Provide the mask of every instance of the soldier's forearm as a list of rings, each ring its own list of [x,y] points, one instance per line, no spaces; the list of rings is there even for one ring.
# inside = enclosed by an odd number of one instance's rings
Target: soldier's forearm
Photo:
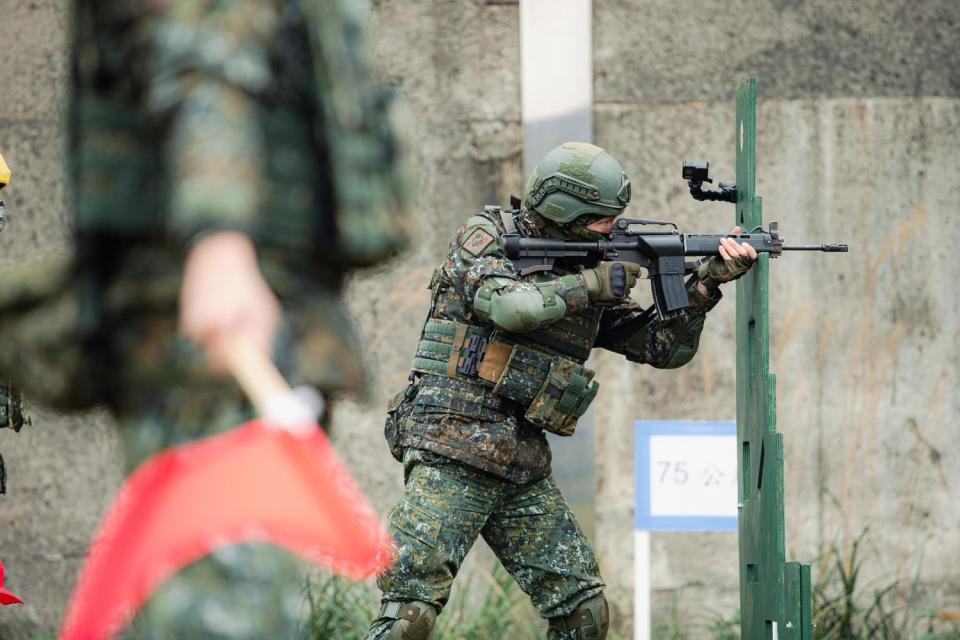
[[[688,284],[688,293],[691,308],[701,310],[705,312],[711,310],[719,301],[722,297],[722,293],[718,287],[712,287],[707,285],[698,279],[693,279],[692,286]]]
[[[709,294],[705,294],[694,277],[687,283],[690,305],[674,317],[667,320],[658,319],[652,307],[624,321],[615,321],[611,328],[601,334],[597,346],[625,355],[630,361],[648,364],[657,368],[674,368],[682,366],[691,360],[697,351],[706,313],[718,303],[721,297],[721,291],[705,287]]]
[[[688,310],[680,317],[665,321],[655,320],[626,340],[621,350],[629,360],[648,364],[656,368],[672,369],[685,365],[693,358],[698,348],[705,317],[705,311],[696,311]]]

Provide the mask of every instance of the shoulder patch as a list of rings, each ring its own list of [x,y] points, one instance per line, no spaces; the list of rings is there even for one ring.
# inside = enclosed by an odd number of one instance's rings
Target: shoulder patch
[[[490,244],[496,239],[492,234],[481,228],[475,228],[462,243],[462,248],[475,257],[479,257]]]

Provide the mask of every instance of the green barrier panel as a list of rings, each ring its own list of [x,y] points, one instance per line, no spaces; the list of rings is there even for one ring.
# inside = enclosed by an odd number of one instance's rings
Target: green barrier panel
[[[737,282],[737,418],[739,478],[739,539],[741,622],[741,637],[747,640],[778,639],[807,640],[812,638],[810,565],[785,561],[783,451],[783,437],[776,429],[776,378],[769,370],[769,312],[768,295],[769,255],[763,254],[755,268]],[[762,224],[762,198],[755,195],[756,131],[756,77],[739,85],[737,92],[736,144],[736,223],[748,231]]]

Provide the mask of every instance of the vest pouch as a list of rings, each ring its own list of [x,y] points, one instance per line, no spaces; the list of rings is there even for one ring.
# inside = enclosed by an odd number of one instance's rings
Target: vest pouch
[[[469,346],[475,341],[485,344],[491,332],[487,328],[438,319],[429,319],[426,324],[414,358],[413,371],[419,373],[445,377],[467,381],[484,386],[493,386],[469,372],[464,371],[462,366],[470,355]]]
[[[494,394],[489,387],[470,381],[431,375],[427,375],[420,378],[418,391],[410,415],[414,421],[431,420],[439,416],[450,416],[470,421],[501,422],[504,418],[505,401]]]
[[[486,379],[495,381],[496,385],[493,389],[493,393],[517,403],[523,407],[528,407],[534,399],[538,396],[549,373],[555,356],[551,356],[520,345],[514,345],[511,350],[501,371],[491,371]],[[488,375],[481,364],[481,376]]]
[[[397,461],[402,462],[404,450],[402,443],[403,439],[403,424],[410,415],[413,407],[413,401],[416,397],[418,388],[416,383],[409,383],[405,390],[398,393],[392,397],[388,404],[384,430],[384,434],[391,454]]]
[[[558,358],[553,360],[548,374],[537,394],[529,404],[525,417],[531,423],[553,433],[563,436],[569,436],[574,433],[578,419],[583,415],[598,392],[599,384],[593,380],[594,371],[572,361]]]

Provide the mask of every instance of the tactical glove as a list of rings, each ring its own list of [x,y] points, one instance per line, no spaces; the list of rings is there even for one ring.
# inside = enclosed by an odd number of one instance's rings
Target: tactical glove
[[[696,274],[699,280],[709,289],[717,289],[720,284],[740,278],[750,269],[754,262],[749,256],[739,255],[725,261],[720,256],[713,256],[697,268]]]
[[[587,286],[589,301],[611,301],[620,300],[628,296],[630,291],[635,284],[642,267],[638,264],[626,262],[601,262],[599,266],[585,270],[581,274]]]

